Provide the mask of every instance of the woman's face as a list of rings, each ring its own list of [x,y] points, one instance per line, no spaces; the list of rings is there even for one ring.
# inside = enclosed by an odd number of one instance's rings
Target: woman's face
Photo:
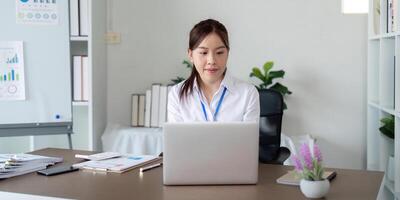
[[[215,33],[211,33],[204,38],[197,48],[193,50],[189,50],[188,54],[191,61],[193,63],[203,82],[211,84],[223,80],[223,74],[225,70],[229,52],[220,37]]]

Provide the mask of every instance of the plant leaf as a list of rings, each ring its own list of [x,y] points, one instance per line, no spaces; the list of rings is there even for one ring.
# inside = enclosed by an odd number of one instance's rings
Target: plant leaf
[[[277,70],[279,71],[270,71],[269,75],[271,79],[278,78],[283,78],[285,74],[285,71],[281,70]]]
[[[268,61],[263,65],[263,69],[265,73],[266,76],[269,72],[271,68],[272,70],[272,68],[274,64],[274,62],[272,61]]]
[[[394,139],[394,135],[393,132],[392,132],[388,130],[383,127],[380,127],[379,129],[381,133],[388,137],[392,139]]]
[[[265,77],[262,73],[260,69],[256,67],[254,67],[253,69],[252,67],[252,72],[250,73],[250,77],[253,77],[254,76],[261,80],[263,83],[265,79]]]
[[[283,96],[292,94],[292,92],[288,90],[289,89],[285,86],[277,82],[278,83],[276,83],[272,86],[268,89],[270,89],[280,92]]]
[[[263,66],[264,74],[265,78],[264,82],[268,82],[267,85],[271,84],[272,82],[273,81],[269,78],[270,68],[271,70],[274,64],[272,61],[267,61]]]
[[[385,124],[394,123],[394,116],[392,115],[388,116],[390,117],[385,117],[380,120],[381,122]]]
[[[395,116],[391,115],[390,116],[382,118],[380,121],[381,121],[383,125],[379,128],[380,132],[390,138],[394,139],[395,135],[394,134],[394,117]]]

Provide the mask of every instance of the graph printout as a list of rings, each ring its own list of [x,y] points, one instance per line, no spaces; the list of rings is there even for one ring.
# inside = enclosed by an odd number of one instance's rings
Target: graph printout
[[[24,72],[23,41],[12,41],[4,42],[0,41],[0,101],[9,100],[25,100],[25,83]]]
[[[16,22],[19,24],[32,24],[45,25],[58,25],[58,19],[57,0],[16,0]]]

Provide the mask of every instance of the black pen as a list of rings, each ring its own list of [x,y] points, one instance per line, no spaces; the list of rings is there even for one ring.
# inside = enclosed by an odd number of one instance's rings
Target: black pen
[[[151,169],[156,168],[162,165],[162,163],[158,163],[153,165],[152,165],[142,168],[140,168],[140,172],[142,172],[147,171]]]

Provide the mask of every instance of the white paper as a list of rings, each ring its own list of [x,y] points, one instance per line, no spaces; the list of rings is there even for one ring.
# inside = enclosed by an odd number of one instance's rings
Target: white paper
[[[14,159],[15,161],[22,162],[28,162],[47,163],[51,163],[62,162],[63,160],[63,158],[59,157],[50,157],[37,155],[20,153],[18,154],[0,154],[0,163],[3,163],[10,159]]]
[[[10,41],[8,42],[0,42],[0,100],[26,100],[25,91],[24,63],[23,48],[23,41]]]
[[[58,18],[57,0],[16,0],[16,22],[19,24],[27,24],[50,25],[57,25],[59,22]]]

